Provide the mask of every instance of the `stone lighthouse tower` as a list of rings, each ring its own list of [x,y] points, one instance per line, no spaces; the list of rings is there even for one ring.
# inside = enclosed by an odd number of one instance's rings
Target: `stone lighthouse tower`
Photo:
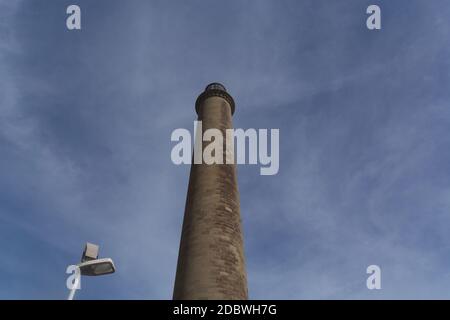
[[[248,295],[246,273],[243,248],[243,238],[241,224],[239,198],[235,164],[226,164],[225,157],[235,155],[224,153],[224,164],[192,164],[191,169],[180,244],[173,299],[247,299]],[[223,133],[225,150],[226,139],[225,130],[232,128],[232,116],[235,110],[234,100],[227,92],[224,86],[218,83],[212,83],[206,87],[205,91],[198,97],[195,107],[199,121],[202,121],[202,131],[212,128],[218,129]],[[203,142],[201,150],[211,142]]]

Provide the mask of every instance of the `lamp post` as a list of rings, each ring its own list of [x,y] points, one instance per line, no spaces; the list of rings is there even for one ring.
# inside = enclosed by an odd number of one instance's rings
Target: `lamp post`
[[[75,266],[79,270],[76,270],[76,276],[69,293],[68,300],[73,300],[76,291],[78,287],[81,280],[81,275],[88,276],[99,276],[114,273],[115,271],[115,266],[111,258],[106,258],[98,259],[99,246],[91,243],[86,243],[85,248],[82,255],[81,262]]]

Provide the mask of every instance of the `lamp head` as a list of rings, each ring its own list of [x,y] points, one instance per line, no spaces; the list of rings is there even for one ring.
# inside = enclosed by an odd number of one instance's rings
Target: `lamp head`
[[[90,276],[98,276],[103,275],[110,274],[115,272],[115,267],[113,262],[112,259],[108,258],[104,258],[102,259],[98,259],[86,261],[79,264],[77,265],[80,269],[81,275]]]

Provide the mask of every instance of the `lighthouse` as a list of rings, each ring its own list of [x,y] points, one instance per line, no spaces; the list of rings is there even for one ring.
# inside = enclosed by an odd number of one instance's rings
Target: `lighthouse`
[[[192,162],[191,167],[180,244],[173,296],[174,300],[218,299],[233,300],[248,299],[247,281],[244,254],[237,175],[235,162],[229,163],[224,158],[235,155],[227,153],[223,153],[224,161],[220,164],[216,163],[210,164]],[[199,96],[195,105],[198,121],[202,121],[201,132],[197,132],[197,137],[202,136],[204,131],[211,129],[219,129],[225,138],[227,129],[233,129],[232,118],[235,111],[235,104],[233,99],[222,84],[212,82]],[[196,139],[196,144],[201,144],[202,151],[206,144],[202,139]],[[224,146],[223,150],[227,150],[226,145],[232,141],[223,140]]]

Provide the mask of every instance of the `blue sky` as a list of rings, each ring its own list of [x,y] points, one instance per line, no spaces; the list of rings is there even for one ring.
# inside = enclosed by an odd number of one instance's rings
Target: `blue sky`
[[[79,299],[171,299],[188,178],[189,167],[172,165],[170,133],[177,128],[193,129],[195,99],[209,82],[222,81],[236,101],[235,128],[280,128],[280,170],[276,176],[259,176],[259,166],[239,166],[238,173],[250,295],[251,299],[341,299],[450,298],[450,102],[450,3],[446,0],[251,1],[247,0],[215,1],[170,1],[0,0],[0,287],[0,299],[66,299],[66,266],[79,261],[84,242],[99,243],[101,257],[112,257],[118,267],[115,275],[83,279]],[[68,31],[65,26],[66,7],[77,3],[82,9],[82,31]],[[378,4],[382,11],[382,31],[367,31],[365,10],[371,4]],[[366,287],[366,268],[373,263],[382,269],[382,290],[369,291]]]

